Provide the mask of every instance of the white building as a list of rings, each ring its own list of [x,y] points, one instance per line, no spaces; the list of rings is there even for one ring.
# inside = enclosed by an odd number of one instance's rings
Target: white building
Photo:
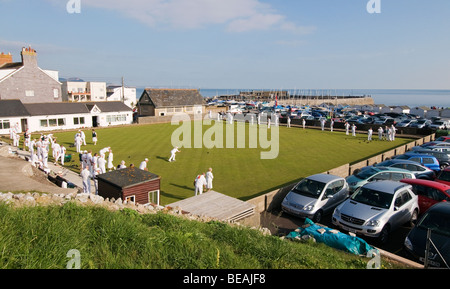
[[[125,87],[121,86],[111,85],[112,86],[107,86],[106,91],[107,89],[107,101],[120,101],[124,103],[131,108],[133,108],[137,103],[137,99],[136,88],[134,87]]]
[[[62,93],[63,101],[70,102],[88,102],[95,101],[95,102],[107,100],[107,91],[105,82],[84,82],[70,81],[66,81],[62,83]]]
[[[133,124],[133,114],[132,109],[120,102],[58,103],[41,103],[23,104],[18,100],[5,100],[0,102],[0,134],[9,135],[9,128],[14,126],[15,124],[19,124],[19,128],[23,133],[27,128],[32,132],[78,129],[85,128],[106,127],[111,126]]]

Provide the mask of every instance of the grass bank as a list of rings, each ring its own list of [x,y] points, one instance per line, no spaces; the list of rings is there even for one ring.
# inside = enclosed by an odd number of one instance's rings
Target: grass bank
[[[321,244],[311,243],[299,243],[280,239],[273,236],[264,236],[261,232],[244,227],[237,227],[218,222],[201,223],[162,213],[151,215],[138,215],[135,211],[125,210],[118,212],[111,212],[105,209],[96,207],[82,207],[69,202],[63,206],[47,207],[14,208],[0,203],[0,269],[65,269],[69,260],[67,253],[74,248],[80,252],[82,269],[320,269],[365,269],[368,259],[341,252]],[[382,268],[403,268],[401,266],[382,260]]]

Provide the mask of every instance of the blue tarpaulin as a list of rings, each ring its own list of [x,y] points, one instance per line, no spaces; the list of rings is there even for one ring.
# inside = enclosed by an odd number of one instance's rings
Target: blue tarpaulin
[[[323,243],[331,247],[351,253],[359,255],[367,255],[368,252],[376,249],[374,247],[370,246],[367,242],[360,238],[355,236],[351,236],[329,228],[318,225],[313,222],[308,218],[304,220],[306,226],[301,227],[297,230],[290,233],[285,237],[288,239],[293,239],[307,235],[312,236],[318,242]]]

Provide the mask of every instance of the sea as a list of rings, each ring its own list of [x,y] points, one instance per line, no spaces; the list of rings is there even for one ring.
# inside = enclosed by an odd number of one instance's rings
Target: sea
[[[373,98],[375,104],[383,104],[387,106],[402,106],[417,107],[424,106],[429,107],[446,108],[450,108],[450,90],[405,89],[282,89],[289,91],[290,95],[301,95],[320,96],[324,95],[341,96],[369,96]],[[218,89],[211,88],[207,89],[200,89],[201,95],[206,98],[224,95],[238,95],[241,91],[264,90],[274,90],[272,89],[253,89],[249,88],[245,89]],[[137,97],[139,98],[144,90],[144,88],[137,88]]]

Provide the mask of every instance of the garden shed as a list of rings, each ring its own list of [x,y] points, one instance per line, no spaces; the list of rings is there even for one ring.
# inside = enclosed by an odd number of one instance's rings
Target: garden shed
[[[101,197],[112,199],[110,198],[118,199],[120,198],[125,201],[132,202],[143,205],[151,203],[154,204],[159,205],[160,199],[160,176],[137,168],[127,168],[113,171],[103,174],[97,176],[98,180],[98,193]]]

